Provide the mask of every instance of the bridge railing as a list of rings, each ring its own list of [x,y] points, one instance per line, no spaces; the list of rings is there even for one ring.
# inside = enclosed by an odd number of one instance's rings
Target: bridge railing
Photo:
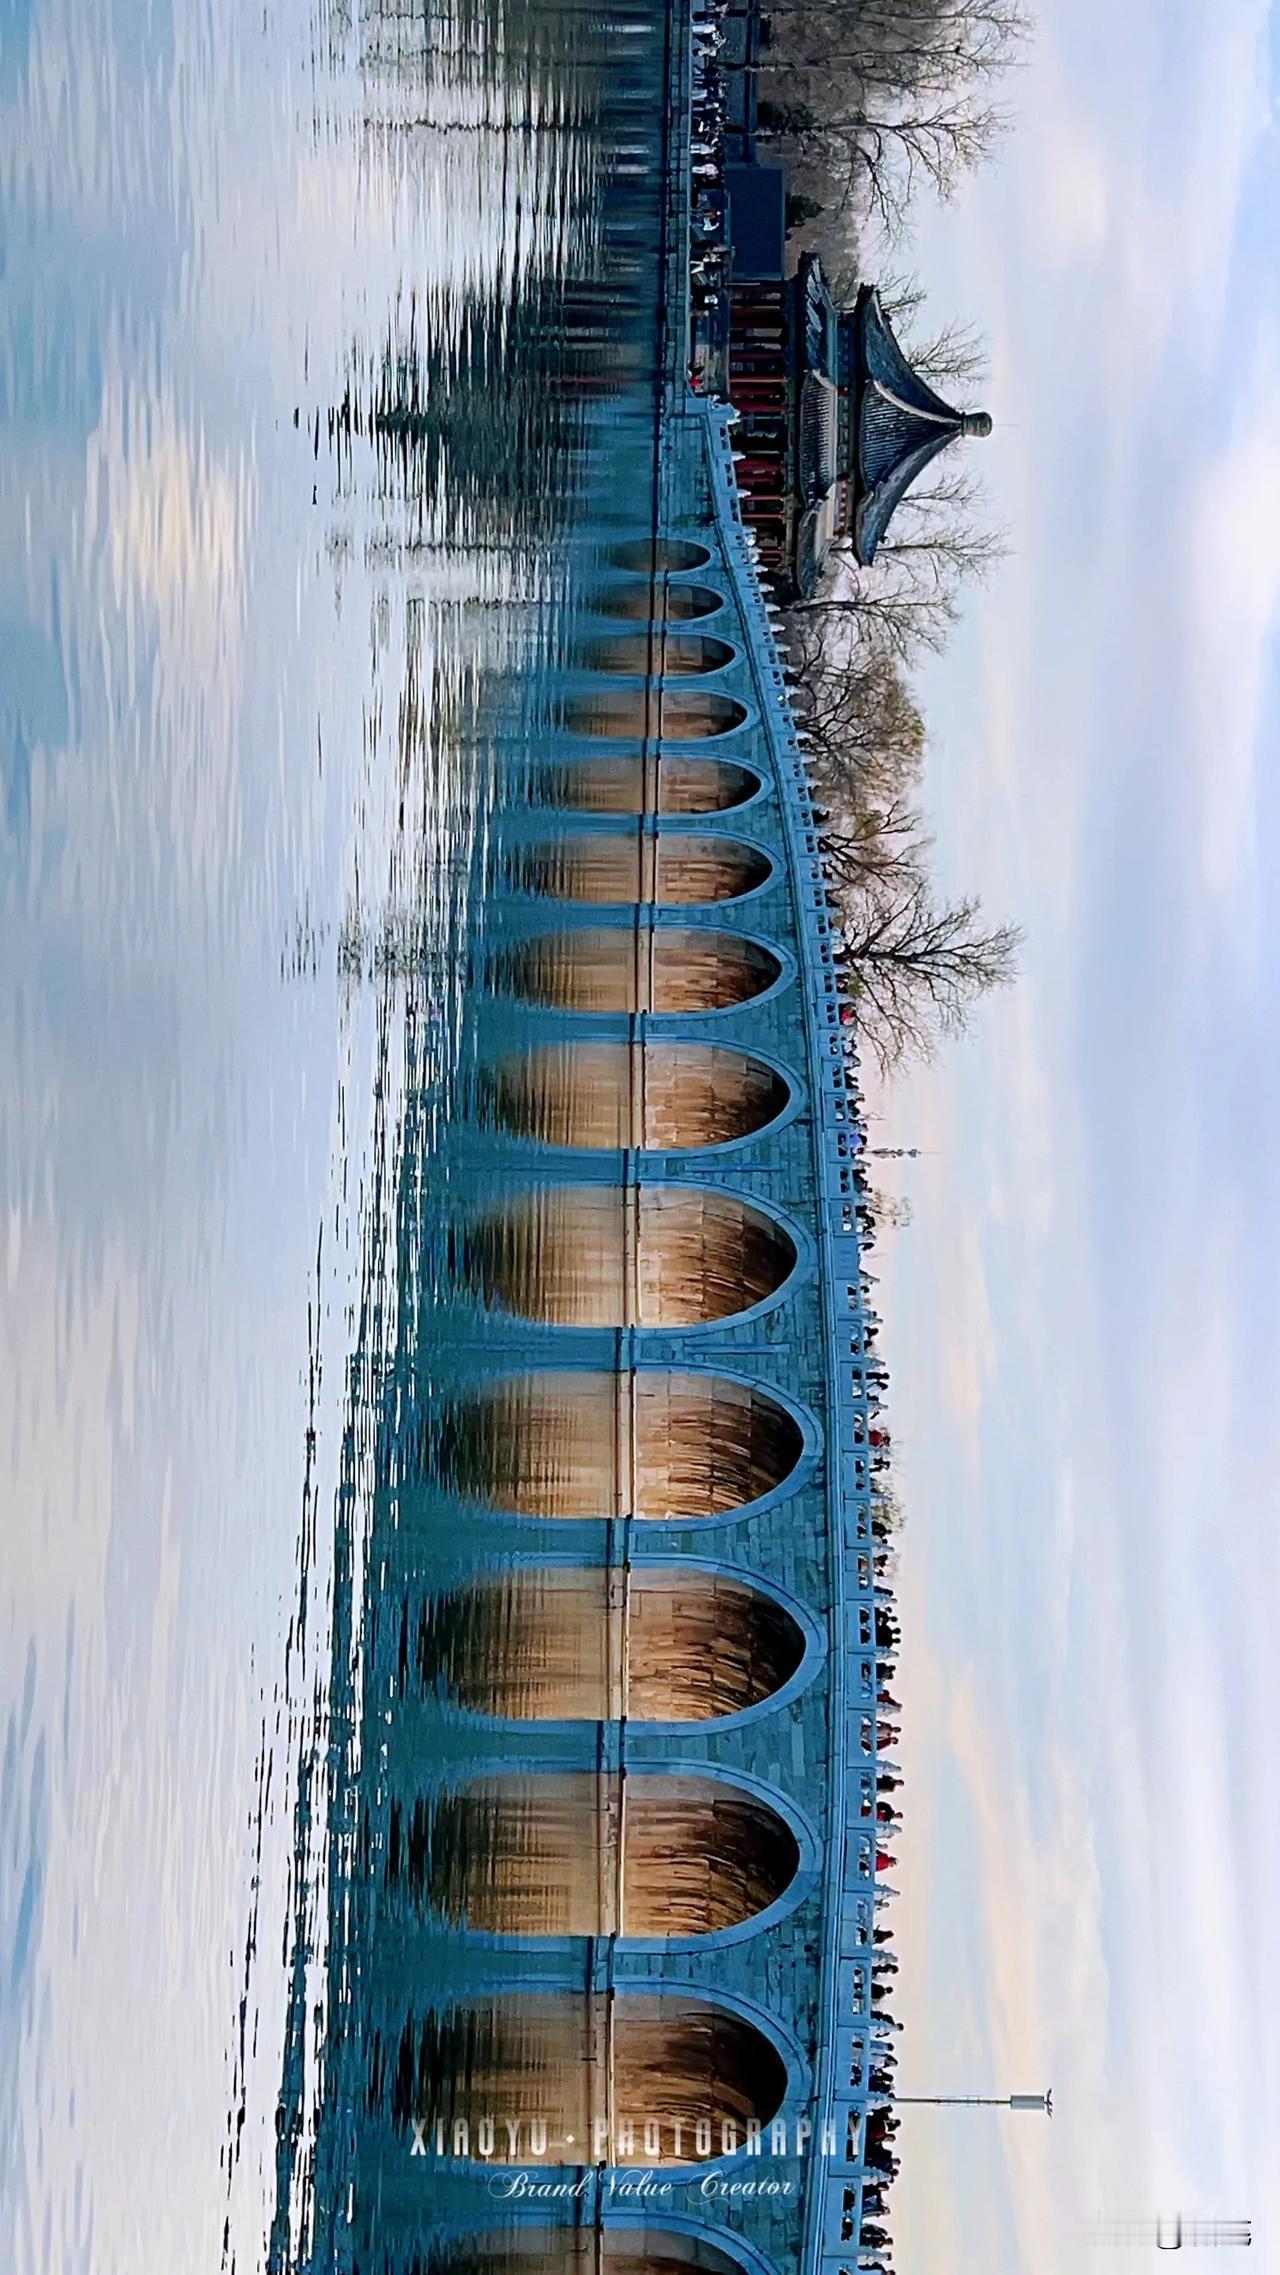
[[[827,2024],[816,2054],[813,2138],[819,2145],[806,2181],[803,2257],[804,2268],[836,2275],[855,2269],[865,2165],[865,2127],[875,2035],[870,2003],[875,1909],[877,1703],[867,1318],[855,1208],[855,1162],[862,1143],[848,1077],[841,993],[834,955],[837,939],[822,867],[802,738],[792,714],[775,635],[778,611],[762,583],[738,495],[728,406],[689,402],[688,415],[702,415],[722,554],[754,636],[746,643],[759,711],[773,763],[785,832],[800,951],[811,1081],[827,1380],[827,1508],[835,1624],[831,1651],[832,1757],[822,1964],[822,2009]]]

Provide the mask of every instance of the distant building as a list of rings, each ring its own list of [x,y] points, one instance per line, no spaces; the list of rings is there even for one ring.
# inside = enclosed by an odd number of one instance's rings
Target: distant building
[[[728,227],[733,259],[729,314],[728,392],[740,419],[738,476],[745,518],[755,532],[762,561],[783,597],[807,597],[814,589],[831,544],[845,541],[859,564],[870,564],[900,501],[931,459],[960,435],[990,433],[990,417],[953,410],[914,368],[899,346],[873,286],[861,287],[852,312],[837,311],[816,255],[804,255],[794,276],[784,275],[786,177],[780,168],[735,164],[726,168]]]

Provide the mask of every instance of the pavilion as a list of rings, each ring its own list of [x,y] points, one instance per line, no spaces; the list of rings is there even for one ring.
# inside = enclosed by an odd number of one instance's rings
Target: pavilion
[[[875,287],[863,285],[850,312],[837,311],[817,256],[805,254],[794,276],[783,275],[780,253],[766,275],[759,248],[766,241],[753,205],[751,230],[739,259],[735,233],[729,320],[728,386],[738,421],[738,478],[744,518],[755,533],[760,558],[782,599],[807,598],[815,589],[832,545],[843,544],[861,567],[871,565],[897,507],[928,464],[961,436],[990,434],[990,417],[953,409],[914,367],[897,340]],[[730,232],[737,200],[730,198]]]

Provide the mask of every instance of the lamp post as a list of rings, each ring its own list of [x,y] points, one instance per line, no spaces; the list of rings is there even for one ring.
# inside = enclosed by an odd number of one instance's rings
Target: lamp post
[[[1185,2218],[1180,2216],[1093,2222],[1089,2235],[1090,2243],[1115,2246],[1144,2247],[1162,2252],[1178,2251],[1185,2247],[1196,2248],[1250,2247],[1252,2242],[1252,2220]]]
[[[894,2093],[892,2097],[895,2106],[907,2105],[928,2106],[999,2107],[1019,2111],[1032,2111],[1052,2116],[1052,2091],[1031,2095],[1024,2094],[1005,2097],[966,2095],[928,2096],[907,2096]]]

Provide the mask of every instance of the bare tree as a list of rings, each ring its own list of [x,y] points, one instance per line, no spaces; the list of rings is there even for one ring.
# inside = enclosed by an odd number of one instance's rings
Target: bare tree
[[[894,796],[885,807],[860,800],[846,804],[836,823],[824,833],[823,846],[827,870],[837,890],[847,891],[919,876],[931,850],[932,840],[920,812],[903,798]]]
[[[793,617],[804,615],[840,622],[905,664],[922,652],[940,652],[959,613],[959,595],[966,581],[984,582],[1008,551],[1005,533],[982,520],[980,485],[965,466],[938,466],[929,485],[905,498],[869,569],[859,567],[848,542],[835,544],[828,553],[823,583],[811,598],[794,604]]]
[[[892,1194],[875,1187],[867,1193],[864,1205],[868,1216],[877,1231],[885,1228],[906,1229],[914,1220],[914,1204],[909,1196]]]
[[[911,342],[908,348],[909,357],[915,369],[935,386],[953,392],[962,390],[972,393],[985,385],[990,375],[989,355],[985,342],[975,325],[953,318],[934,332]]]
[[[827,165],[844,198],[865,210],[892,242],[904,235],[912,202],[922,188],[930,188],[942,203],[952,199],[962,177],[991,155],[1008,123],[1007,113],[997,105],[978,101],[964,89],[896,107],[852,104],[839,115],[824,119],[816,137]]]
[[[925,286],[915,274],[890,274],[879,280],[878,294],[885,313],[913,367],[936,386],[944,390],[972,392],[985,385],[991,373],[986,344],[976,326],[959,320],[949,320],[933,332],[920,332],[921,313],[927,298]]]
[[[901,234],[912,198],[925,185],[947,200],[963,175],[990,154],[1007,121],[991,87],[1020,57],[1028,32],[1028,18],[1019,0],[783,0],[769,11],[776,31],[768,65],[782,96],[771,114],[768,91],[761,124],[789,137],[796,153],[824,173],[835,196],[869,213],[891,239]]]
[[[999,77],[1016,61],[1030,30],[1027,10],[1016,0],[771,0],[769,16],[774,35],[769,56],[770,67],[812,66],[848,75],[864,87],[898,95],[950,88],[960,83]]]
[[[850,985],[860,1025],[885,1077],[910,1059],[931,1059],[941,1037],[964,1032],[976,1002],[993,989],[1009,984],[1016,975],[1022,928],[1006,923],[987,927],[975,895],[939,905],[934,901],[929,880],[923,873],[874,882],[851,897],[843,913],[842,934]]]
[[[911,794],[921,778],[925,744],[924,722],[909,693],[896,655],[873,640],[855,640],[840,647],[812,620],[802,620],[790,644],[796,709],[805,733],[807,763],[822,815],[822,848],[829,876],[843,891],[920,870],[927,862],[932,840]]]
[[[868,795],[892,800],[918,783],[926,744],[923,719],[908,689],[897,654],[890,645],[867,636],[840,643],[819,619],[797,613],[789,628],[788,652],[795,684],[795,706],[809,742],[810,763],[824,793],[834,793],[842,803],[867,802]]]
[[[945,457],[935,465],[927,485],[910,490],[894,515],[888,535],[879,542],[871,574],[887,575],[907,564],[928,584],[954,589],[968,581],[983,582],[1008,555],[1006,534],[984,518],[981,482],[964,461]]]
[[[872,1486],[871,1497],[873,1528],[880,1536],[889,1536],[900,1531],[905,1520],[905,1514],[896,1488],[885,1480],[882,1474]]]
[[[885,1076],[908,1058],[929,1058],[941,1036],[961,1031],[977,998],[1014,977],[1020,934],[1014,925],[985,926],[976,898],[938,905],[930,881],[932,838],[911,794],[921,779],[925,731],[894,650],[874,639],[855,639],[842,654],[833,650],[829,632],[803,623],[791,650],[810,771],[823,808],[822,849],[839,914],[848,984],[859,1022]]]
[[[869,581],[859,572],[851,578],[840,579],[841,553],[839,548],[824,587],[810,599],[793,603],[793,615],[845,626],[857,636],[883,646],[902,665],[925,653],[940,653],[959,612],[956,593],[938,584],[926,585],[916,578]],[[852,556],[845,551],[842,558],[852,564]]]

